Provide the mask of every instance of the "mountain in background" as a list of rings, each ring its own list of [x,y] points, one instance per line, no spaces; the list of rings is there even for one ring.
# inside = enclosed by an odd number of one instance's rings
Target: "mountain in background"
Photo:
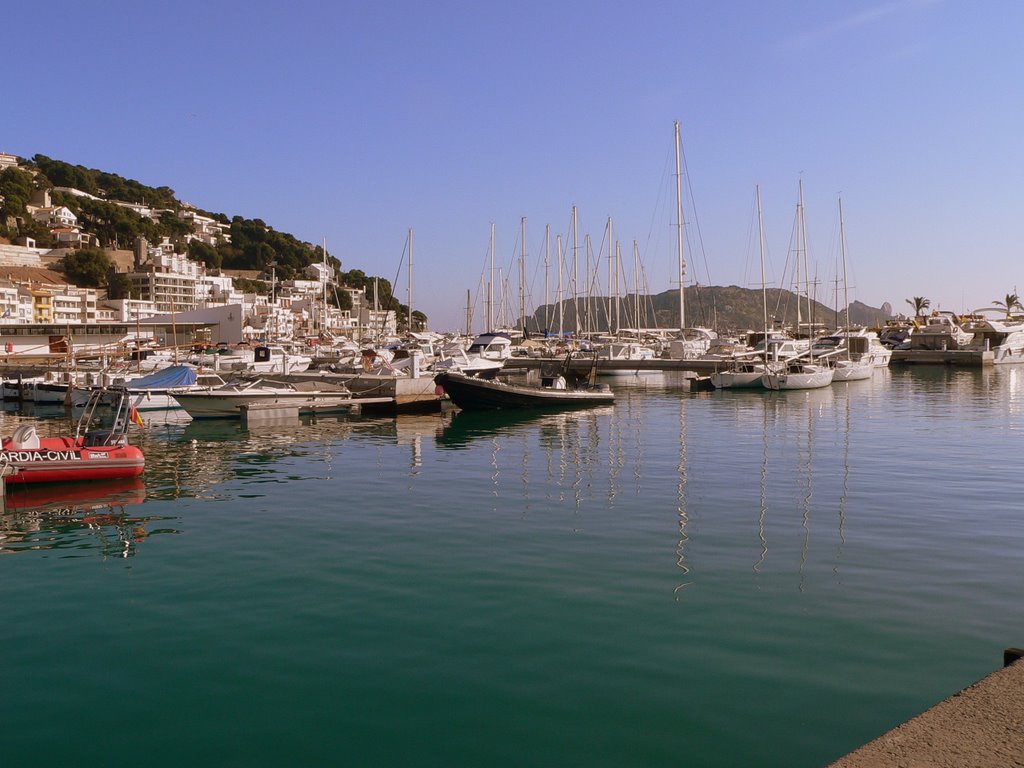
[[[576,308],[579,307],[579,329],[604,332],[611,328],[679,328],[679,290],[670,290],[652,296],[640,295],[639,313],[635,296],[624,297],[612,302],[606,297],[564,301],[562,311],[562,331],[576,330]],[[707,327],[726,333],[762,328],[764,319],[762,291],[731,286],[696,286],[687,288],[685,294],[686,325]],[[767,292],[769,324],[791,327],[797,324],[797,296],[790,290],[770,288]],[[852,302],[850,308],[851,323],[873,327],[882,325],[894,315],[888,302],[878,309],[859,302]],[[536,310],[527,322],[529,332],[558,331],[558,305],[545,305]],[[829,328],[846,325],[846,313],[812,300],[810,322]],[[807,323],[807,301],[801,299],[800,322]]]

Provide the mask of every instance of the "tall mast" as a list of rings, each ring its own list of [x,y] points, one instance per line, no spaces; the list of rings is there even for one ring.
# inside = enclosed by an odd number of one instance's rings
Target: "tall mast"
[[[471,336],[472,332],[472,314],[471,293],[470,289],[467,289],[466,314],[466,337]]]
[[[845,235],[841,194],[838,199],[839,211],[840,239],[840,245],[843,275],[843,287],[846,316],[844,325],[846,330],[846,348],[847,358],[850,358],[849,338],[851,322],[850,317],[850,308],[848,294],[846,263],[846,256]]]
[[[685,268],[683,245],[683,221],[681,175],[681,146],[680,125],[678,121],[674,122],[675,144],[677,223],[677,251],[678,267],[679,301],[680,333],[685,327],[685,303],[684,290]]]
[[[578,231],[577,210],[576,206],[572,206],[572,229],[573,243],[572,266],[573,299],[575,320],[575,332],[578,337],[580,329],[579,316],[578,283]]]
[[[590,233],[584,235],[585,255],[585,302],[584,309],[585,321],[584,330],[588,338],[592,331],[592,293],[593,281],[591,275],[591,242]],[[597,265],[595,265],[595,274],[596,270]]]
[[[321,331],[327,331],[327,257],[326,238],[323,238],[323,270],[321,271],[322,291],[322,302],[321,307],[322,311],[321,322]]]
[[[519,312],[522,338],[525,339],[526,335],[525,298],[525,266],[526,252],[525,248],[526,226],[526,216],[521,217],[521,249],[519,269]]]
[[[413,229],[409,227],[408,234],[409,255],[408,266],[408,332],[413,333],[413,321]]]
[[[765,356],[767,360],[768,346],[768,333],[767,294],[765,274],[764,255],[764,238],[762,212],[759,185],[755,186],[756,193],[759,239],[760,262],[763,302],[763,327]]]
[[[634,307],[636,326],[637,330],[641,329],[640,312],[640,296],[639,273],[639,255],[638,242],[634,238],[633,245],[634,273]]]
[[[563,271],[564,253],[562,243],[562,235],[558,234],[556,238],[557,285],[556,292],[557,314],[558,321],[557,326],[560,339],[564,334],[564,303],[563,280]]]
[[[486,325],[485,332],[490,332],[493,328],[493,291],[494,269],[494,250],[495,226],[493,222],[491,224],[489,254],[490,258],[489,276],[487,287],[486,314]]]
[[[607,289],[608,293],[607,302],[607,320],[610,332],[613,332],[612,325],[612,297],[613,265],[612,234],[613,230],[612,221],[612,217],[609,216],[607,224],[608,256],[608,282]],[[619,331],[616,325],[614,332]]]
[[[620,311],[623,303],[621,293],[618,289],[618,272],[622,267],[619,265],[623,263],[623,252],[617,240],[615,242],[615,331],[617,332],[622,326]]]
[[[806,230],[806,218],[803,199],[802,182],[802,177],[799,181],[799,197],[801,240],[803,248],[805,289],[806,293],[807,313],[807,334],[809,343],[813,341],[811,338],[812,332],[811,326],[812,322],[809,267],[807,239]]]
[[[550,224],[545,226],[545,247],[544,265],[545,269],[544,292],[544,305],[545,309],[544,324],[544,330],[546,335],[550,328],[549,283],[550,251]]]

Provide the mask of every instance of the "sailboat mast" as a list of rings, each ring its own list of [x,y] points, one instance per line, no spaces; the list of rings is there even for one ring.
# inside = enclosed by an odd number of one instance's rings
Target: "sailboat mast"
[[[558,234],[556,238],[557,285],[556,290],[557,313],[558,323],[558,334],[561,340],[564,333],[564,303],[563,280],[563,271],[564,253],[562,243],[562,235]]]
[[[612,297],[613,293],[612,289],[613,279],[613,255],[612,234],[613,230],[612,223],[612,217],[609,216],[607,224],[608,264],[608,280],[607,289],[608,293],[606,305],[607,307],[607,320],[610,332],[618,332],[617,323],[614,329],[612,327]]]
[[[409,227],[408,234],[409,255],[408,266],[408,286],[407,290],[408,302],[408,332],[412,333],[414,329],[413,322],[413,233],[413,229]]]
[[[575,330],[577,337],[580,331],[579,314],[578,281],[578,231],[577,210],[576,206],[572,206],[572,228],[573,244],[572,267],[573,299],[574,308]]]
[[[519,304],[520,328],[523,340],[526,338],[525,295],[525,267],[526,251],[525,247],[526,229],[526,216],[521,217],[521,248],[519,268]]]
[[[585,289],[585,303],[584,307],[585,321],[584,328],[585,334],[589,337],[592,332],[592,318],[593,298],[592,294],[593,282],[591,274],[591,259],[592,251],[590,234],[588,233],[584,236],[585,256],[585,278],[586,282]],[[595,263],[595,275],[598,267]]]
[[[550,258],[550,226],[548,223],[545,227],[545,244],[544,248],[545,252],[544,261],[545,274],[544,287],[544,305],[545,309],[544,320],[544,330],[546,334],[550,328],[549,280]]]
[[[326,238],[323,238],[323,268],[321,272],[322,289],[321,304],[322,313],[321,320],[321,331],[327,331],[327,257]]]
[[[615,244],[615,332],[622,327],[622,321],[620,312],[622,309],[623,297],[619,294],[623,293],[618,288],[618,272],[623,267],[619,266],[623,263],[623,249],[616,239]]]
[[[759,189],[759,185],[755,185],[757,209],[759,237],[760,263],[763,301],[763,326],[765,353],[767,359],[768,343],[768,319],[767,308],[768,304],[765,273],[764,256],[764,237],[761,201]]]
[[[485,332],[490,332],[493,328],[493,292],[494,270],[494,252],[495,226],[492,221],[491,225],[489,250],[490,258],[489,275],[487,287],[486,314],[486,325]]]
[[[636,328],[639,330],[641,328],[640,321],[640,294],[639,271],[639,255],[638,242],[634,238],[633,245],[634,275],[634,307]]]
[[[839,213],[840,239],[840,246],[843,276],[843,282],[844,302],[846,313],[845,321],[844,325],[846,330],[847,344],[846,342],[847,358],[850,354],[849,345],[849,336],[851,323],[847,279],[845,234],[841,194],[838,199]]]
[[[675,144],[676,185],[677,250],[679,295],[680,333],[685,327],[685,301],[684,290],[685,268],[683,245],[683,221],[681,175],[681,146],[680,125],[677,120],[674,124]]]
[[[809,266],[806,227],[806,218],[803,199],[802,178],[799,182],[800,238],[803,252],[805,289],[807,306],[807,335],[810,348],[813,349],[812,328],[812,321],[810,287]],[[808,356],[813,360],[813,354],[811,351]]]

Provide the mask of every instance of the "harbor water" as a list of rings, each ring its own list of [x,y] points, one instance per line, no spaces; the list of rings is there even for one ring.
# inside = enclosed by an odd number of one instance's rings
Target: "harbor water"
[[[878,372],[874,379],[805,392],[692,392],[668,374],[614,380],[616,405],[563,414],[455,413],[392,417],[330,416],[288,427],[153,417],[133,437],[148,457],[143,480],[9,492],[0,530],[0,595],[5,676],[0,706],[4,765],[433,766],[822,766],[998,668],[1004,647],[1024,644],[1024,526],[1020,502],[1024,428],[1024,366],[972,371],[932,367]],[[5,411],[0,433],[32,418],[45,436],[68,429],[62,410]]]

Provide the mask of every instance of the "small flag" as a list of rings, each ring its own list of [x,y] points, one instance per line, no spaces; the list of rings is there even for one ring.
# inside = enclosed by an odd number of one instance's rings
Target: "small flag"
[[[144,428],[144,423],[139,413],[133,404],[130,407],[129,415],[132,422],[136,424],[140,428]]]

